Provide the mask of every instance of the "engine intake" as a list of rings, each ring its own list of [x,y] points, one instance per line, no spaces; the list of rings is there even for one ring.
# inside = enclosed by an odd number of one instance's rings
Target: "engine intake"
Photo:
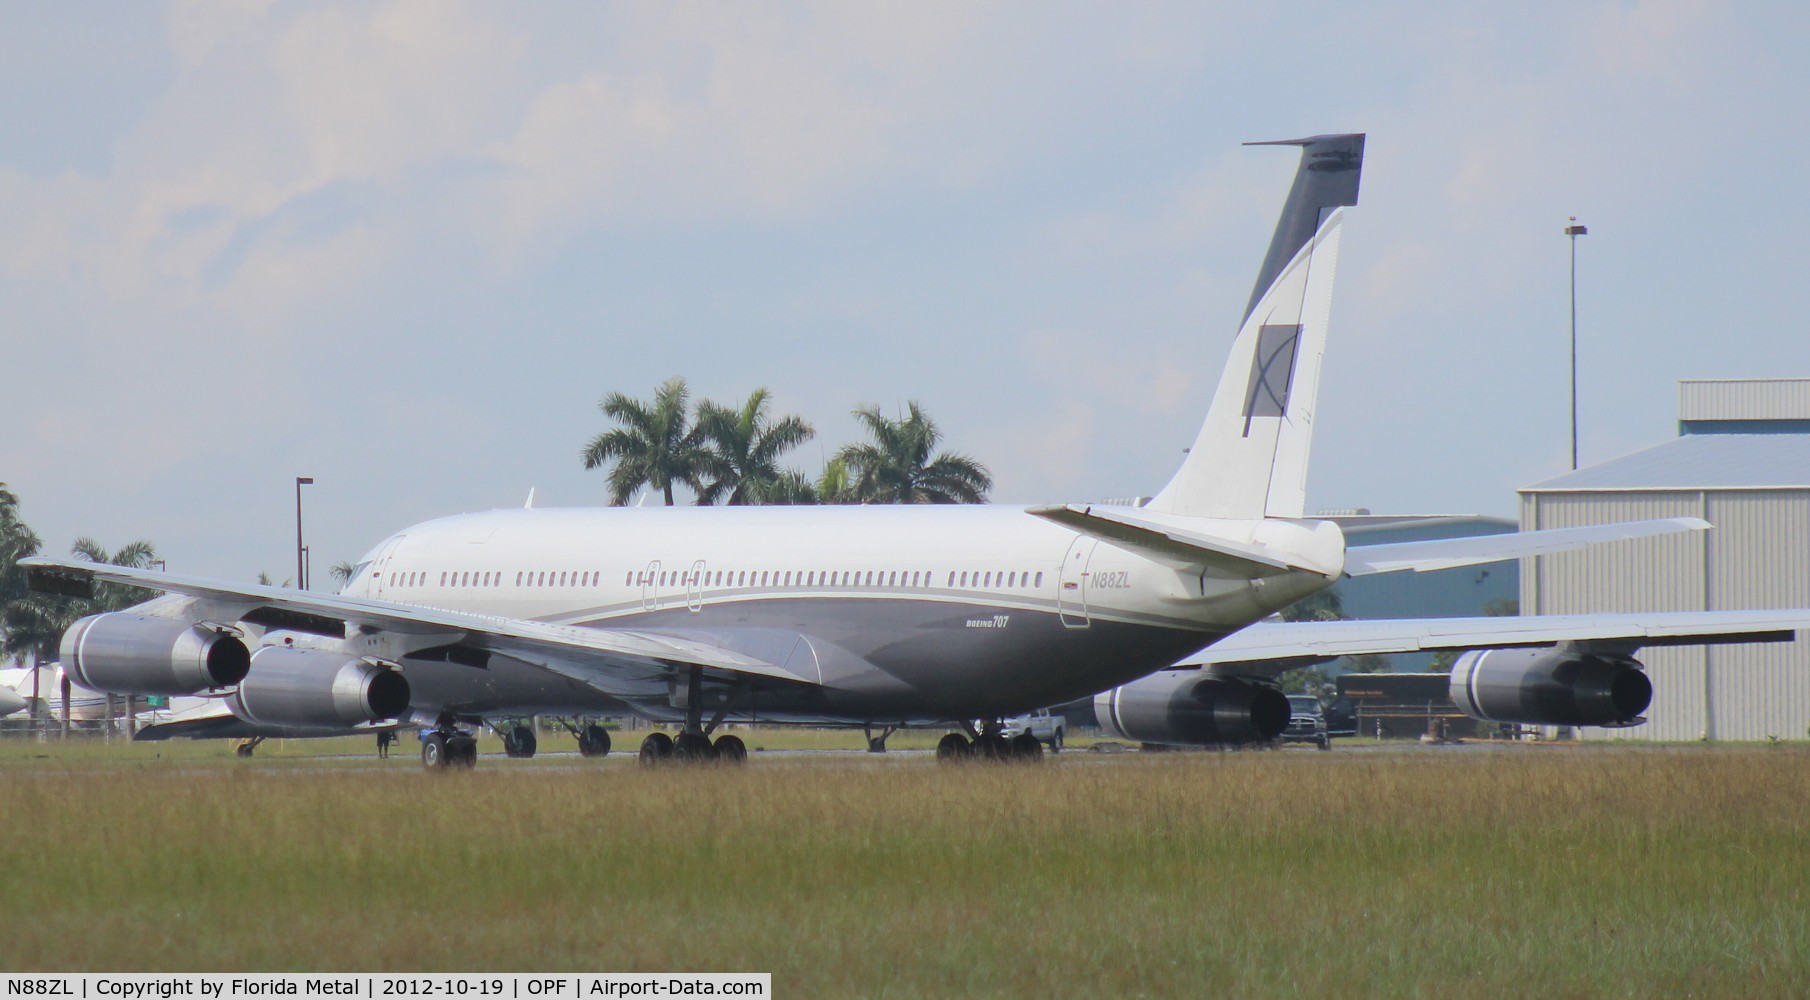
[[[227,703],[232,713],[245,721],[271,726],[336,729],[400,717],[409,710],[410,686],[401,673],[340,654],[270,646],[253,653],[250,672]]]
[[[1287,728],[1291,707],[1280,690],[1268,684],[1216,677],[1197,671],[1161,671],[1095,696],[1096,715],[1104,731],[1117,738],[1149,743],[1180,745],[1215,745],[1263,742],[1275,739]]]
[[[1467,650],[1454,661],[1449,688],[1453,702],[1463,711],[1479,720],[1542,725],[1625,727],[1645,722],[1641,714],[1651,702],[1652,687],[1639,662],[1629,657],[1577,653],[1551,648]]]
[[[137,695],[185,695],[213,688],[229,687],[245,678],[252,658],[244,643],[235,634],[213,631],[192,622],[114,611],[80,619],[65,632],[60,645],[60,659],[72,681],[90,690]]]

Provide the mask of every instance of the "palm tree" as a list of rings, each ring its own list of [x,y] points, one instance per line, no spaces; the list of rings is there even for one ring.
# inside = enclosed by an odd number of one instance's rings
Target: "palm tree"
[[[357,569],[356,565],[348,561],[342,561],[331,566],[329,571],[332,578],[340,584],[342,588],[348,583]]]
[[[698,406],[696,428],[711,445],[717,461],[710,483],[699,492],[698,504],[724,502],[729,505],[798,501],[766,498],[796,496],[796,492],[786,480],[789,473],[777,466],[779,456],[814,436],[814,430],[799,417],[787,416],[772,422],[765,411],[771,395],[765,387],[756,389],[739,410],[731,410],[706,400]]]
[[[826,504],[844,504],[861,502],[856,494],[848,463],[839,454],[828,461],[815,486],[815,491],[819,498],[818,502]]]
[[[62,636],[75,621],[90,614],[124,609],[150,598],[151,591],[127,585],[97,582],[92,598],[80,598],[31,592],[5,608],[5,637],[0,652],[16,660],[30,654],[39,664],[56,660]],[[144,541],[134,542],[110,554],[89,537],[77,539],[71,550],[71,556],[99,563],[144,568],[156,561],[154,545]]]
[[[25,571],[16,564],[19,559],[34,555],[40,551],[41,541],[18,516],[18,498],[4,483],[0,481],[0,649],[4,649],[14,663],[21,662],[26,654],[23,650],[15,652],[6,640],[6,620],[11,617],[11,609],[30,597],[25,581]]]
[[[811,505],[825,502],[816,485],[796,470],[784,470],[774,479],[762,483],[750,490],[746,503],[762,505]]]
[[[644,485],[662,490],[666,506],[674,503],[673,483],[680,482],[701,493],[704,479],[720,469],[716,458],[705,445],[700,430],[689,423],[688,390],[683,377],[673,377],[658,388],[651,405],[619,393],[611,393],[598,403],[602,413],[620,425],[593,438],[582,452],[585,469],[593,469],[615,461],[607,476],[612,505],[626,505],[636,489]]]
[[[960,453],[933,453],[942,435],[915,400],[908,403],[908,416],[897,421],[886,418],[876,405],[853,411],[872,437],[873,443],[846,446],[835,456],[847,466],[855,500],[864,503],[983,503],[993,483],[985,466]]]

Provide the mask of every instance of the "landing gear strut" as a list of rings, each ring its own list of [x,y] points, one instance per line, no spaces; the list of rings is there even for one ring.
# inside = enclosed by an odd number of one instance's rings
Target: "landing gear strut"
[[[250,759],[253,755],[256,748],[264,742],[267,737],[261,736],[256,736],[243,739],[235,746],[235,756],[241,759]]]
[[[739,764],[745,760],[746,748],[741,738],[725,734],[712,741],[711,735],[727,715],[727,704],[706,725],[702,716],[702,668],[693,667],[689,672],[686,704],[686,718],[681,732],[676,738],[657,731],[644,738],[638,753],[639,762],[645,766],[654,766],[669,762],[691,764],[715,762]]]
[[[890,725],[883,728],[878,736],[876,737],[871,726],[864,726],[863,730],[867,743],[867,752],[872,753],[887,753],[886,741],[899,727]]]

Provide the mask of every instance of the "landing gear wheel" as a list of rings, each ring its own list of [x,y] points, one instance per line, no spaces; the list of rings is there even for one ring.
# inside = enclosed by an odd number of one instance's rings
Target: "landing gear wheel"
[[[1002,760],[1009,759],[1012,755],[1011,741],[1002,735],[996,734],[984,734],[974,742],[974,751],[976,756],[984,760]]]
[[[249,759],[253,757],[254,748],[246,743],[235,747],[235,756],[242,759]]]
[[[699,733],[686,732],[679,735],[674,741],[672,755],[675,760],[687,763],[706,763],[715,759],[714,748],[711,744],[709,738]]]
[[[884,738],[870,737],[868,740],[867,752],[876,754],[887,752],[886,742]]]
[[[726,764],[740,764],[744,762],[747,754],[745,744],[739,737],[727,734],[717,738],[714,744],[714,753],[717,759]]]
[[[936,749],[936,759],[941,763],[963,762],[973,757],[973,749],[968,738],[959,733],[948,733],[939,740]]]
[[[429,768],[443,768],[449,765],[448,741],[445,735],[438,733],[431,733],[422,741],[421,752],[423,765]]]
[[[449,766],[465,768],[474,768],[477,760],[477,741],[473,736],[457,735],[445,739],[445,756]]]
[[[504,748],[507,756],[511,758],[532,758],[537,753],[537,738],[532,730],[525,726],[515,726],[504,733]]]
[[[1027,732],[1009,740],[1010,754],[1013,760],[1036,761],[1041,759],[1043,751],[1042,743],[1033,735]]]
[[[611,748],[611,739],[608,732],[603,726],[592,723],[580,730],[578,735],[579,751],[583,757],[600,757],[607,756]]]
[[[655,732],[650,734],[643,740],[638,753],[640,763],[645,766],[652,766],[667,762],[673,755],[674,743],[671,737],[662,732]]]

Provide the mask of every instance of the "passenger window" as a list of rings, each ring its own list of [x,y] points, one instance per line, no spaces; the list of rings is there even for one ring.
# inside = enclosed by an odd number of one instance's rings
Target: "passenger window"
[[[1041,587],[1043,582],[1043,574],[1040,570],[1036,575],[1035,580],[1035,584],[1037,587]]]
[[[792,575],[791,571],[785,571],[783,586],[789,587],[791,584]]]
[[[758,585],[764,588],[767,584],[769,572],[767,571],[762,571],[760,575],[760,581]]]
[[[815,575],[813,571],[806,574],[804,580],[804,586],[812,586]]]
[[[918,580],[919,574],[914,571],[911,576],[910,586],[915,589],[918,585]]]
[[[960,586],[965,588],[968,584],[968,574],[966,570],[960,573]]]

